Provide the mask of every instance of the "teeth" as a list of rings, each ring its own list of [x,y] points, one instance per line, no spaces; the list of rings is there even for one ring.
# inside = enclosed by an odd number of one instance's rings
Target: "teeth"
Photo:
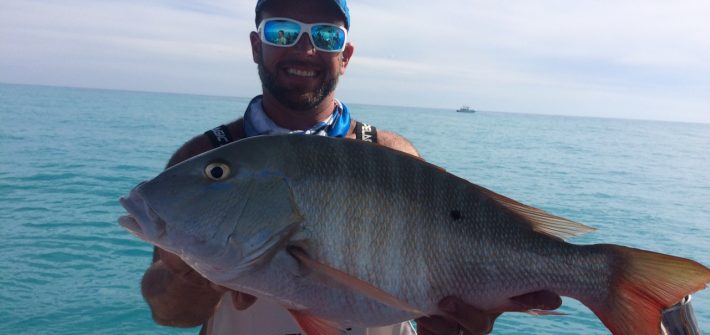
[[[290,68],[291,69],[287,69],[287,73],[298,76],[307,77],[315,77],[316,74],[315,71],[311,71],[294,69]]]

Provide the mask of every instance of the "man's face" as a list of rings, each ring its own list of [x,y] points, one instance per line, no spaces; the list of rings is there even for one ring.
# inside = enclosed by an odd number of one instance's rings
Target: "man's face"
[[[339,76],[344,73],[353,50],[352,45],[348,44],[342,53],[333,53],[318,51],[314,49],[308,36],[302,35],[297,44],[291,47],[281,47],[266,45],[262,43],[257,33],[253,32],[250,36],[254,61],[258,64],[259,75],[266,94],[270,94],[283,105],[294,110],[311,110],[320,104],[326,97],[334,92]],[[341,15],[332,3],[321,0],[302,1],[274,0],[262,11],[262,18],[277,17],[284,17],[294,19],[306,23],[324,22],[344,25]]]

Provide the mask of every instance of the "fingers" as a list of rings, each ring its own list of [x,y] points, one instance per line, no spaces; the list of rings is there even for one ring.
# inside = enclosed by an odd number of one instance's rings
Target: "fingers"
[[[451,334],[455,335],[460,334],[458,331],[463,331],[461,334],[472,335],[485,334],[490,332],[493,326],[494,321],[501,313],[487,313],[465,303],[461,300],[455,297],[448,297],[443,299],[439,304],[439,309],[444,313],[444,317],[436,316],[428,318],[417,319],[417,325],[422,324],[424,329],[430,334],[443,335],[447,335]]]
[[[169,269],[176,273],[183,273],[188,271],[192,269],[184,262],[184,261],[174,254],[159,248],[156,248],[155,251],[158,255],[157,259],[162,261]]]
[[[439,302],[439,307],[446,315],[448,317],[457,322],[464,330],[466,334],[486,334],[491,331],[495,320],[501,313],[497,313],[489,314],[463,302],[463,301],[455,297],[448,297]]]
[[[426,317],[416,319],[417,327],[417,335],[458,335],[459,330],[459,326],[455,321],[449,320],[442,316],[438,316]]]
[[[232,301],[234,305],[234,307],[238,310],[244,310],[251,306],[256,300],[257,298],[254,296],[245,293],[234,291],[232,293]]]
[[[559,308],[562,303],[561,297],[555,293],[546,290],[539,291],[530,293],[511,298],[514,301],[521,304],[521,310],[523,311],[533,309],[549,310],[553,310]]]
[[[195,271],[179,257],[174,254],[156,247],[155,251],[158,255],[156,264],[164,266],[167,269],[181,278],[196,285],[208,285],[217,293],[222,294],[231,291],[232,302],[237,310],[243,310],[251,306],[256,301],[256,297],[245,293],[238,292],[211,282]]]
[[[444,314],[444,316],[436,316],[417,319],[417,326],[422,329],[419,333],[423,335],[435,335],[464,334],[471,335],[486,334],[490,332],[496,319],[502,313],[496,312],[487,312],[479,310],[472,306],[455,297],[448,297],[441,300],[438,307]],[[552,310],[560,307],[562,301],[560,296],[553,292],[544,290],[526,294],[511,298],[515,302],[520,305],[514,309],[517,311],[526,311],[532,309]]]
[[[156,248],[156,252],[158,256],[156,263],[161,262],[168,270],[185,280],[194,284],[205,285],[209,284],[209,281],[193,269],[178,256],[174,254],[159,248]]]
[[[232,303],[235,309],[240,310],[244,310],[251,306],[255,302],[257,298],[254,296],[241,292],[235,291],[226,287],[222,286],[212,283],[211,285],[212,289],[222,294],[227,292],[231,292],[230,296],[231,296]]]

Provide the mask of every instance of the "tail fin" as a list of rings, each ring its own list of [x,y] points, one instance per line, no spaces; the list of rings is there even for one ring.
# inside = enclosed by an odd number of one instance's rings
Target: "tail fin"
[[[612,251],[617,256],[616,272],[613,276],[607,301],[589,304],[585,303],[602,321],[614,335],[630,335],[634,334],[651,335],[658,335],[660,331],[661,315],[663,310],[681,301],[686,295],[704,288],[710,280],[710,269],[694,261],[668,255],[613,245],[603,245],[602,248]]]

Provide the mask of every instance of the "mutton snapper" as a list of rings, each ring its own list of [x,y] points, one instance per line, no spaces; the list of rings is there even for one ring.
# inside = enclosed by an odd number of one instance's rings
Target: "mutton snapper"
[[[153,179],[137,186],[120,202],[130,214],[119,218],[120,224],[141,239],[180,256],[188,264],[214,283],[276,302],[289,310],[306,334],[340,334],[347,326],[374,327],[439,313],[437,303],[446,296],[456,295],[481,310],[498,311],[517,308],[515,302],[508,298],[546,289],[581,301],[594,312],[614,334],[659,334],[661,310],[681,300],[685,295],[703,288],[710,280],[709,268],[687,259],[614,245],[573,245],[562,240],[593,229],[522,204],[457,177],[412,156],[391,149],[361,141],[297,135],[251,137],[202,154],[170,168]]]

